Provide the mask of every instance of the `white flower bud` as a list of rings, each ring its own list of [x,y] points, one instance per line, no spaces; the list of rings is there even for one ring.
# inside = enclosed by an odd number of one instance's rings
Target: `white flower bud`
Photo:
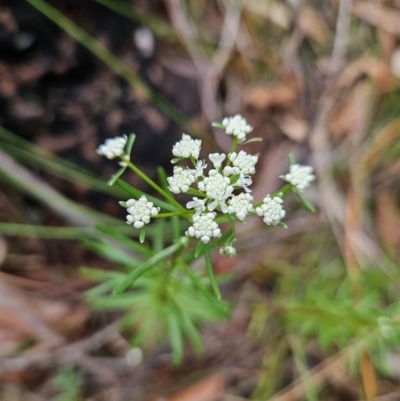
[[[220,254],[229,257],[235,257],[236,255],[236,249],[234,247],[230,246],[226,246],[221,248],[220,249]]]

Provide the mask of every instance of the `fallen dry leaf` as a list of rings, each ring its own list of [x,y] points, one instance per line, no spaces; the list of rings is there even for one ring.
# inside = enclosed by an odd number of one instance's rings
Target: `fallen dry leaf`
[[[244,92],[244,103],[247,105],[256,109],[263,110],[274,106],[287,107],[297,99],[298,94],[295,89],[283,83],[276,83],[272,84],[260,84],[247,88]]]
[[[368,23],[374,26],[392,34],[400,36],[400,12],[393,9],[391,9],[382,6],[378,3],[374,2],[358,2],[354,4],[353,13],[358,17]]]
[[[290,139],[295,142],[301,142],[306,139],[309,128],[307,121],[301,118],[294,116],[290,114],[286,114],[277,119],[277,124],[281,131]]]
[[[218,373],[213,376],[199,382],[195,384],[184,390],[178,394],[167,399],[167,401],[212,401],[217,400],[221,393],[224,389],[224,381],[222,375]]]

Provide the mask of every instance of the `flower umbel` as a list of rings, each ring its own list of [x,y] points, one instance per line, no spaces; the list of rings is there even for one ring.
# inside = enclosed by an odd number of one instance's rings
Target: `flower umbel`
[[[147,200],[147,198],[143,195],[139,200],[129,199],[126,203],[128,215],[126,216],[127,224],[132,224],[134,227],[139,229],[150,222],[151,217],[154,217],[158,215],[160,208],[154,207],[153,203]]]
[[[282,178],[297,188],[298,191],[302,192],[305,188],[309,186],[311,182],[316,178],[313,174],[313,168],[310,166],[303,166],[298,164],[290,165],[290,170],[288,174],[287,174]]]
[[[204,180],[198,183],[198,187],[201,192],[206,192],[207,197],[213,200],[208,206],[208,210],[212,211],[219,206],[222,212],[225,213],[227,212],[227,206],[225,202],[227,198],[231,195],[234,189],[230,184],[230,181],[228,177],[225,177],[220,174],[215,171],[217,170],[211,170],[208,177],[205,177]]]
[[[195,181],[195,177],[190,171],[183,168],[179,166],[174,166],[174,175],[167,178],[169,185],[170,190],[174,193],[177,194],[188,191],[191,184]]]
[[[224,126],[226,134],[236,136],[239,142],[243,142],[246,138],[246,135],[252,131],[253,127],[247,123],[246,119],[239,114],[232,117],[227,117],[223,119],[222,124]]]
[[[271,198],[269,194],[263,199],[263,203],[261,206],[256,208],[256,212],[258,216],[262,216],[264,222],[268,225],[277,225],[285,215],[286,213],[282,206],[283,200],[279,197],[275,197]]]
[[[104,156],[109,159],[113,159],[120,156],[124,155],[125,151],[125,147],[127,142],[127,135],[107,139],[104,144],[100,145],[97,150],[97,154]]]
[[[246,194],[242,193],[229,199],[228,213],[235,214],[238,220],[243,221],[249,213],[253,211],[253,203],[252,205],[253,198],[250,194],[246,193]]]
[[[172,152],[175,157],[179,157],[186,158],[192,157],[198,160],[201,146],[201,140],[196,139],[192,139],[189,135],[183,134],[181,140],[176,143],[173,147]]]
[[[247,175],[255,173],[255,165],[258,160],[258,156],[248,154],[244,151],[240,151],[238,154],[234,152],[229,155],[229,159],[232,163],[232,167],[228,166],[224,168],[224,175],[236,174],[240,174]]]
[[[197,216],[195,215],[193,218],[193,226],[189,227],[186,233],[189,236],[199,238],[204,243],[208,243],[212,237],[221,237],[221,231],[218,225],[214,220],[217,214],[213,213],[207,213]]]

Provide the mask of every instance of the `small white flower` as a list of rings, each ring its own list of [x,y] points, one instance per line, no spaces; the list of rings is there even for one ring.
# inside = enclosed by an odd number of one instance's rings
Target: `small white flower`
[[[104,156],[109,159],[113,159],[117,157],[122,156],[125,152],[125,148],[127,141],[127,137],[128,136],[124,135],[123,136],[112,138],[107,139],[104,144],[100,145],[97,150],[97,154]]]
[[[189,227],[187,231],[186,230],[186,235],[193,237],[199,238],[203,243],[207,243],[212,239],[210,238],[216,237],[216,238],[221,236],[221,231],[218,225],[214,220],[216,215],[215,213],[207,213],[197,216],[193,216],[193,225]]]
[[[203,176],[203,170],[208,167],[207,166],[204,161],[199,160],[198,162],[197,160],[196,168],[194,169],[189,169],[188,172],[190,173],[196,178]]]
[[[253,127],[247,123],[246,119],[238,114],[232,117],[227,117],[223,119],[222,124],[225,128],[225,132],[229,135],[233,135],[237,137],[239,142],[243,142],[246,138],[246,135],[252,131]]]
[[[154,207],[153,203],[147,200],[147,199],[144,195],[138,200],[130,199],[126,202],[127,210],[128,214],[126,218],[127,220],[127,224],[132,224],[136,228],[142,228],[146,224],[150,223],[150,218],[158,215],[160,208]]]
[[[238,179],[234,185],[237,186],[244,188],[244,190],[248,193],[253,191],[248,188],[252,183],[252,179],[250,177],[242,175],[241,173]]]
[[[264,222],[268,225],[277,225],[280,221],[285,215],[286,213],[284,210],[282,205],[283,201],[280,197],[271,198],[268,194],[263,200],[263,204],[259,207],[256,208],[256,212],[258,216],[262,216]]]
[[[290,172],[284,176],[284,179],[290,183],[294,186],[301,192],[316,178],[313,174],[313,168],[310,166],[303,166],[298,164],[290,165]]]
[[[186,206],[187,209],[192,209],[192,208],[196,211],[195,216],[197,216],[203,213],[205,209],[205,199],[199,199],[196,197],[195,197],[192,199],[194,200],[187,203]]]
[[[236,249],[234,247],[230,246],[226,246],[221,248],[220,249],[220,254],[228,257],[232,257],[236,256]]]
[[[225,160],[226,156],[226,155],[222,153],[222,154],[215,153],[209,155],[209,158],[213,164],[215,169],[216,169],[220,168],[223,161]]]
[[[182,192],[187,192],[190,186],[195,180],[194,175],[187,170],[179,166],[174,166],[174,175],[167,178],[169,184],[169,188],[173,193],[178,194]]]
[[[230,184],[229,178],[223,176],[215,170],[211,170],[208,177],[205,177],[204,180],[198,183],[199,191],[206,192],[207,198],[214,200],[208,205],[208,210],[212,211],[219,206],[222,212],[227,214],[227,209],[226,200],[232,193],[234,189]]]
[[[250,194],[246,193],[246,194],[242,193],[229,199],[228,213],[232,214],[236,214],[237,218],[242,221],[246,218],[247,214],[253,211],[253,203],[252,205],[253,198]]]
[[[224,175],[237,174],[251,175],[255,173],[255,165],[258,160],[258,156],[248,154],[244,151],[240,151],[238,154],[234,152],[229,155],[229,159],[232,163],[232,167],[228,169],[225,167],[224,171]]]
[[[186,158],[192,157],[198,159],[200,152],[201,144],[201,140],[197,139],[196,140],[192,139],[189,135],[183,134],[181,140],[176,143],[173,147],[172,152],[175,157],[179,157]]]

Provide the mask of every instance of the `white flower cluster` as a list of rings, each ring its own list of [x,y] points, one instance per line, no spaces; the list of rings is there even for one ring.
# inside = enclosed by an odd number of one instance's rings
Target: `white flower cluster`
[[[194,165],[192,169],[180,166],[175,166],[173,176],[168,178],[169,189],[174,193],[197,192],[198,195],[186,204],[187,209],[194,209],[193,223],[185,233],[189,236],[198,238],[206,244],[213,238],[219,237],[221,232],[215,219],[218,212],[229,215],[234,219],[243,222],[249,214],[254,214],[259,210],[267,224],[277,224],[284,215],[283,207],[278,200],[282,203],[281,198],[275,198],[271,205],[264,204],[255,210],[253,203],[253,198],[249,187],[252,183],[251,177],[256,171],[255,167],[259,156],[249,154],[242,150],[228,154],[220,153],[214,153],[207,156],[212,164],[212,168],[205,172],[207,166],[205,161],[199,160],[201,140],[193,140],[190,136],[183,134],[182,139],[173,146],[173,155],[180,158],[190,158]],[[252,128],[242,116],[238,115],[223,120],[223,125],[227,134],[236,136],[239,142],[243,141]],[[193,184],[197,185],[198,190],[190,186]],[[238,190],[243,192],[236,194],[233,193]],[[229,253],[234,253],[229,247]]]
[[[283,208],[282,204],[283,202],[282,198],[276,197],[271,198],[268,194],[263,200],[262,206],[256,208],[256,212],[258,216],[262,216],[264,222],[268,225],[277,225],[285,215],[286,213]]]
[[[124,135],[123,136],[107,139],[104,144],[100,145],[97,150],[97,154],[104,156],[109,159],[113,159],[120,156],[124,155],[125,151],[125,147],[127,142],[127,137],[128,136]]]
[[[311,182],[316,178],[313,174],[313,168],[310,166],[302,166],[298,164],[294,164],[290,166],[289,173],[284,176],[285,180],[290,183],[294,186],[301,192],[307,187],[309,186]]]
[[[175,157],[182,158],[187,158],[192,157],[198,159],[200,151],[201,145],[201,140],[196,140],[192,139],[188,134],[182,134],[182,140],[176,143],[173,147],[172,153]]]
[[[154,207],[153,203],[147,200],[147,198],[143,195],[139,200],[129,199],[126,203],[128,215],[126,216],[127,224],[132,224],[135,228],[139,229],[150,222],[151,217],[154,217],[158,215],[160,208]]]
[[[217,238],[221,236],[221,231],[218,225],[214,220],[217,214],[214,213],[207,213],[199,215],[193,217],[193,226],[189,227],[186,233],[187,235],[201,239],[204,243],[208,243],[212,237]]]
[[[207,165],[205,160],[199,160],[202,140],[192,139],[189,135],[183,134],[182,139],[173,146],[172,153],[177,159],[191,159],[187,162],[192,164],[192,169],[185,166],[175,166],[171,177],[167,178],[170,191],[175,194],[188,193],[196,195],[186,205],[186,209],[193,210],[192,224],[186,232],[187,236],[198,238],[204,243],[208,243],[213,238],[221,237],[221,231],[216,220],[218,213],[229,215],[229,219],[244,222],[248,215],[255,214],[262,217],[264,222],[268,225],[278,225],[285,216],[282,195],[274,196],[267,195],[262,202],[254,205],[250,187],[252,183],[252,176],[256,171],[257,155],[251,155],[242,150],[236,152],[236,146],[244,141],[247,135],[253,129],[241,115],[237,115],[223,119],[222,124],[218,123],[213,125],[225,129],[226,134],[236,137],[231,153],[212,153],[208,157],[212,167],[207,171]],[[151,218],[158,216],[160,208],[154,206],[145,196],[141,196],[138,200],[130,199],[125,204],[128,214],[126,218],[128,223],[139,229],[150,222]],[[289,173],[281,177],[301,192],[315,179],[312,167],[292,164]],[[124,164],[125,149],[127,144],[127,135],[109,139],[97,149],[97,153],[111,159],[119,157]],[[223,249],[223,253],[230,256],[234,256],[236,251],[228,240]]]
[[[246,119],[245,119],[240,115],[238,114],[232,117],[227,117],[223,119],[222,124],[224,126],[226,134],[236,136],[239,142],[242,142],[246,139],[246,135],[252,131],[253,127],[247,123]]]
[[[167,178],[170,188],[173,193],[178,194],[182,192],[187,192],[191,184],[195,181],[195,177],[190,171],[183,168],[179,166],[174,166],[174,175]]]

